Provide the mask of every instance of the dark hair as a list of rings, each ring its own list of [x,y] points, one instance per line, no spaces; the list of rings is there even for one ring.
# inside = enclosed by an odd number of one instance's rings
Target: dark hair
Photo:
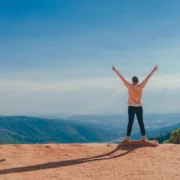
[[[138,83],[139,82],[138,77],[134,76],[132,79],[132,80],[134,83]]]

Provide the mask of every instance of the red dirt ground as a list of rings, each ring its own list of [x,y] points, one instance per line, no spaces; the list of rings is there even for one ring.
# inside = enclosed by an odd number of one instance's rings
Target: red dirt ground
[[[72,145],[54,144],[48,144],[44,145],[0,145],[0,180],[146,180],[180,180],[180,145],[176,145],[166,144],[155,147],[142,147],[138,148],[126,147],[118,147],[114,144],[76,144]]]

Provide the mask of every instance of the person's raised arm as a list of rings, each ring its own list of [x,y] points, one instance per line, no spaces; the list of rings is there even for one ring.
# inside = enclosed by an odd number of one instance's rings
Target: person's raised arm
[[[112,70],[115,71],[119,78],[122,80],[126,87],[129,87],[130,83],[125,80],[124,78],[118,71],[114,66],[112,66]]]
[[[144,88],[146,84],[150,78],[154,73],[154,72],[158,70],[158,67],[157,64],[151,72],[140,85]]]

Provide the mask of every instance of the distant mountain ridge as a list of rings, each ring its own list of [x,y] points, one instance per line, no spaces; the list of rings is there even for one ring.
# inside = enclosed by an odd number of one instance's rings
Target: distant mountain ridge
[[[0,144],[23,143],[47,143],[51,142],[60,143],[76,143],[107,142],[117,142],[125,136],[125,132],[127,123],[128,122],[120,119],[118,120],[114,115],[114,119],[111,119],[111,117],[97,117],[102,120],[90,119],[85,120],[84,117],[80,120],[74,119],[72,120],[59,118],[54,120],[54,119],[43,118],[23,116],[0,116]],[[180,127],[180,122],[175,124],[160,128],[147,128],[147,136],[150,137],[158,136],[162,133],[171,132],[171,131]],[[131,139],[140,139],[141,137],[139,130],[139,127],[135,123],[134,130]]]
[[[176,129],[175,129],[171,132],[166,132],[162,133],[158,136],[156,136],[149,139],[151,140],[155,140],[159,142],[160,143],[167,143],[180,144],[180,128]]]
[[[148,139],[149,138],[157,136],[161,135],[159,134],[170,133],[170,135],[172,131],[177,129],[180,128],[180,123],[176,124],[169,126],[161,128],[156,130],[148,131],[147,134]],[[140,133],[137,133],[132,135],[132,139],[137,139],[141,138],[141,137]]]
[[[67,121],[63,119],[55,120],[40,118],[21,116],[2,116],[4,117],[0,117],[0,143],[48,143],[52,141],[54,142],[63,143],[86,142],[103,142],[109,140],[109,135],[108,131],[106,131],[91,124],[87,123],[80,123],[77,121]]]

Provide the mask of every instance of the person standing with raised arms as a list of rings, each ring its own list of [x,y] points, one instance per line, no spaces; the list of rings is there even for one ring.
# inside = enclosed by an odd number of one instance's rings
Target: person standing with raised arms
[[[124,78],[113,65],[112,68],[112,69],[118,76],[123,82],[126,87],[127,87],[128,91],[128,117],[129,121],[128,121],[126,137],[123,142],[127,142],[130,141],[130,137],[134,120],[135,115],[136,115],[141,132],[142,136],[142,141],[147,141],[146,135],[143,118],[143,111],[142,100],[142,95],[143,89],[150,78],[158,68],[158,66],[155,66],[151,73],[148,75],[142,83],[139,83],[138,77],[134,76],[132,79],[132,83],[127,82]]]

